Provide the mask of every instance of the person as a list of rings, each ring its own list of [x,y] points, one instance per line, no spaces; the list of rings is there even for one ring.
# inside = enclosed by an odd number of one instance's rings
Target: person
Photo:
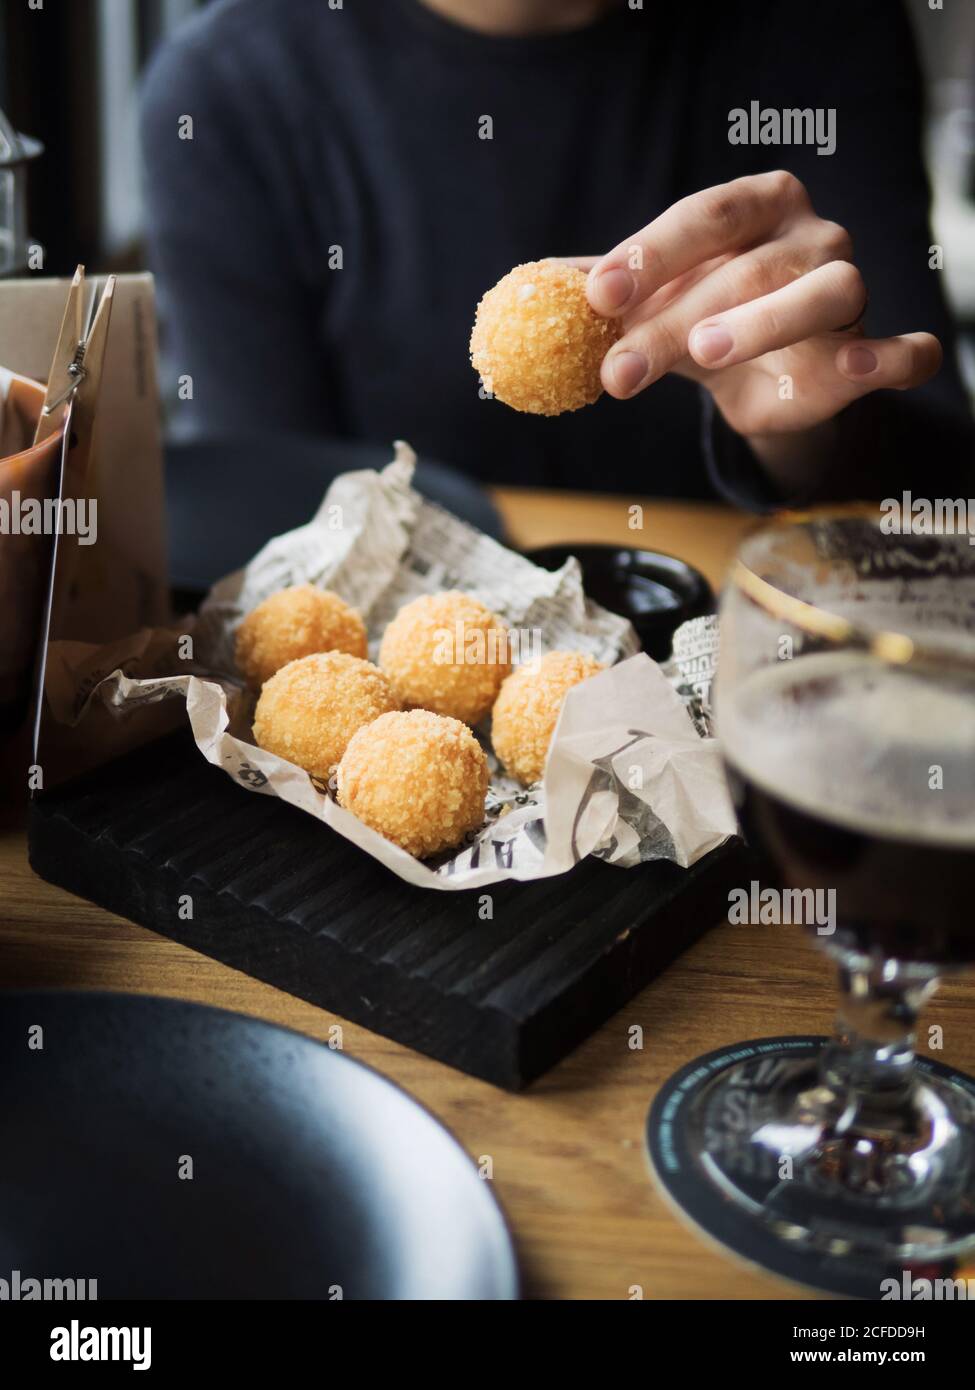
[[[142,103],[150,258],[159,280],[169,372],[183,381],[178,426],[202,438],[244,437],[253,432],[410,444],[487,482],[691,497],[722,495],[757,510],[816,499],[920,493],[953,496],[970,487],[973,435],[927,214],[929,195],[921,154],[922,88],[907,17],[892,0],[818,0],[817,5],[764,0],[672,4],[627,0],[219,0],[181,30],[151,63]],[[468,340],[478,298],[515,264],[550,256],[571,258],[588,271],[587,294],[597,312],[621,318],[623,332],[602,363],[603,396],[593,407],[552,418],[520,414],[485,395],[469,363]]]

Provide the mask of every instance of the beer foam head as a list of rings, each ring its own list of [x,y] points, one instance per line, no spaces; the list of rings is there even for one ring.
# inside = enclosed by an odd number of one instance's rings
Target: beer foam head
[[[975,675],[957,677],[916,668],[887,666],[861,652],[840,652],[801,656],[760,669],[727,689],[719,680],[716,712],[719,737],[729,761],[766,791],[826,820],[838,820],[860,830],[895,838],[922,838],[975,847]]]

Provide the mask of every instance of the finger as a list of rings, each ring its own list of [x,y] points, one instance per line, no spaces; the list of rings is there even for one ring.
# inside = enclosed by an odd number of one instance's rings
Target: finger
[[[688,336],[688,352],[699,365],[710,368],[730,366],[831,331],[857,320],[862,314],[866,299],[865,287],[858,268],[845,261],[835,261],[818,268],[772,292],[695,324]]]
[[[782,287],[801,280],[806,270],[821,263],[822,249],[817,242],[782,237],[736,257],[725,257],[709,263],[714,269],[700,278],[689,272],[687,291],[675,298],[669,298],[670,285],[653,295],[635,314],[624,319],[625,331],[603,362],[601,376],[605,390],[618,398],[626,398],[653,382],[680,363],[689,368],[688,338],[693,328],[705,320],[771,294]]]
[[[851,343],[844,343],[837,352],[835,359],[837,369],[842,376],[859,387],[861,395],[876,389],[906,390],[921,385],[935,375],[941,366],[943,353],[939,339],[928,333],[912,333],[884,339],[859,339]]]
[[[800,180],[782,170],[737,179],[680,199],[635,236],[617,245],[591,269],[587,288],[592,307],[603,316],[619,314],[649,297],[660,287],[700,263],[730,250],[740,250],[773,233],[790,216],[809,203]]]
[[[734,252],[704,262],[667,283],[620,320],[624,332],[628,332],[636,326],[659,314],[708,278],[714,271],[736,259]],[[705,301],[711,306],[737,303],[737,299],[722,298]],[[712,281],[715,287],[721,281]],[[701,314],[709,312],[706,307]]]
[[[832,261],[852,259],[852,243],[848,233],[837,224],[813,217],[801,221],[794,229],[743,253],[727,252],[702,263],[666,284],[622,318],[625,331],[659,313],[682,295],[687,295],[686,308],[693,312],[683,336],[698,319],[761,297]]]

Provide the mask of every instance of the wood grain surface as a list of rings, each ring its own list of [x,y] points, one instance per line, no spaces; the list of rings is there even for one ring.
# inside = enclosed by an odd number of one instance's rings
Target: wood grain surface
[[[720,924],[576,1051],[522,1095],[506,1094],[349,1023],[343,1025],[345,1050],[403,1085],[451,1129],[475,1160],[490,1157],[495,1190],[510,1220],[530,1297],[626,1300],[637,1285],[646,1299],[807,1298],[809,1292],[735,1262],[688,1230],[650,1184],[643,1142],[645,1115],[658,1086],[678,1067],[700,1053],[733,1042],[765,1035],[829,1031],[834,994],[830,968],[795,927],[731,927]],[[105,989],[168,995],[247,1013],[324,1040],[337,1018],[38,881],[27,866],[24,836],[16,813],[0,826],[0,983],[5,986]],[[514,538],[527,545],[588,538],[667,549],[697,565],[716,586],[742,532],[755,523],[716,506],[644,502],[644,530],[635,534],[627,526],[629,500],[506,491],[498,496]],[[942,1060],[975,1072],[975,983],[961,979],[944,987],[924,1016],[944,1029]],[[636,1023],[643,1028],[643,1050],[631,1050],[629,1029]]]

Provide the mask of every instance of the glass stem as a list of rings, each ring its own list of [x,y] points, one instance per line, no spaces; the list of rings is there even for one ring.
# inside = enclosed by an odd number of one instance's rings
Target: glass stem
[[[842,1105],[844,1117],[838,1128],[892,1124],[899,1112],[902,1122],[909,1122],[916,1079],[914,1060],[915,1027],[919,1011],[938,987],[938,974],[932,967],[838,951],[837,956],[840,990],[840,1001],[834,1036],[820,1057],[820,1079]]]

